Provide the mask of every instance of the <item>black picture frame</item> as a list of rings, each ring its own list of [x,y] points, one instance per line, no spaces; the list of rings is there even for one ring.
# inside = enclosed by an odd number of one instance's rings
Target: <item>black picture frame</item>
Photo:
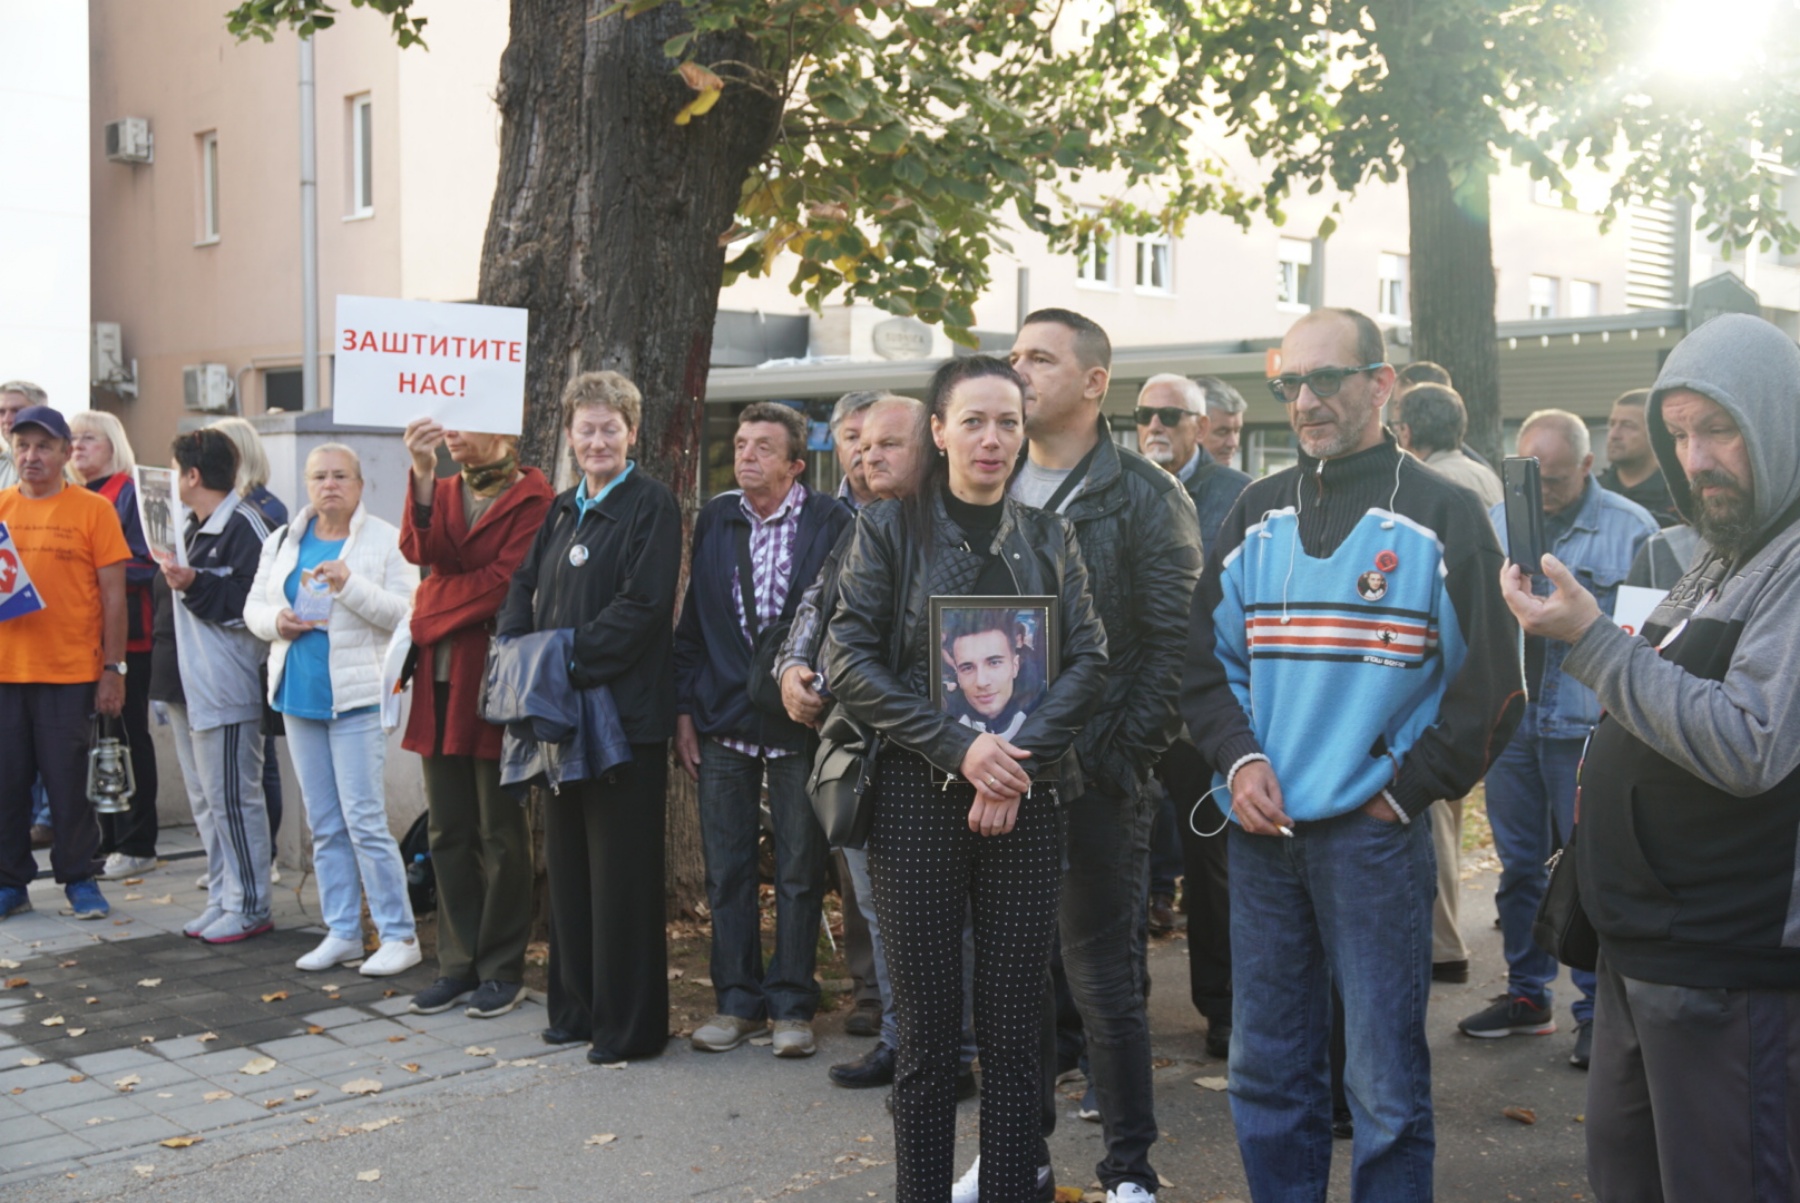
[[[935,707],[973,728],[1010,738],[1036,708],[1059,671],[1060,632],[1060,599],[1053,595],[1003,596],[934,596],[929,599],[930,646],[937,650],[935,671],[931,674],[931,701]],[[1012,656],[1011,674],[997,684],[980,669],[985,649],[988,661],[1001,657],[1003,661],[989,666],[1005,674],[1004,653],[968,643],[998,632]],[[958,643],[971,657],[960,670],[952,657]]]

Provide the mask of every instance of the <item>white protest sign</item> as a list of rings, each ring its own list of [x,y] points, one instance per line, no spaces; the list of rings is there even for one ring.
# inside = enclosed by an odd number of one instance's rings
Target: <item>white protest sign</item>
[[[332,404],[334,424],[402,428],[416,418],[430,417],[448,429],[512,435],[521,432],[525,383],[528,312],[523,309],[339,295],[337,299],[337,330]]]
[[[1616,591],[1613,616],[1614,622],[1628,634],[1641,634],[1645,623],[1655,609],[1667,595],[1665,590],[1636,586],[1622,585]]]

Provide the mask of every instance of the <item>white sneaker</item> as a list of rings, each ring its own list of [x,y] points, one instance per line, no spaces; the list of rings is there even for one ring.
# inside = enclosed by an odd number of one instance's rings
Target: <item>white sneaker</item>
[[[272,885],[280,883],[281,879],[278,862],[272,862],[270,867],[269,882]]]
[[[321,971],[364,958],[365,954],[360,941],[338,938],[328,934],[315,949],[297,960],[295,964],[298,969],[306,971]]]
[[[203,873],[196,878],[195,884],[197,888],[204,890],[208,889],[210,884],[210,873]]]
[[[365,960],[360,968],[360,973],[366,976],[389,976],[398,974],[421,963],[422,955],[416,938],[403,941],[383,941],[376,952]]]
[[[1155,1194],[1136,1183],[1127,1181],[1120,1184],[1115,1188],[1107,1192],[1107,1203],[1155,1203]]]
[[[152,870],[156,867],[155,857],[136,857],[115,851],[106,858],[101,876],[110,879],[117,879]]]
[[[979,1182],[980,1158],[978,1154],[968,1170],[953,1184],[951,1192],[951,1203],[979,1203]],[[1048,1184],[1051,1176],[1051,1166],[1045,1165],[1037,1168],[1036,1184],[1040,1196]],[[1154,1196],[1149,1196],[1149,1203],[1154,1203]],[[1110,1194],[1108,1203],[1113,1203]]]

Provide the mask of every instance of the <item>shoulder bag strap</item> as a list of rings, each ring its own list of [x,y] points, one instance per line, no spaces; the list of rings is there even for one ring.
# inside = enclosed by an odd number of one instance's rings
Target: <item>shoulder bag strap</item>
[[[1044,511],[1052,513],[1061,513],[1062,507],[1070,495],[1086,476],[1101,444],[1097,441],[1072,470],[1042,507]],[[1102,438],[1111,437],[1103,434]]]

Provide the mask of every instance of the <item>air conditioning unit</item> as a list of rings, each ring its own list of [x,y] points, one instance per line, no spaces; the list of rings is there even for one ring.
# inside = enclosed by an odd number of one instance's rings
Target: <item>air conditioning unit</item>
[[[154,142],[148,119],[127,117],[106,124],[104,130],[106,158],[111,161],[132,164],[148,164],[154,161]]]
[[[228,366],[217,362],[183,366],[185,404],[187,409],[213,413],[228,412],[231,406],[232,382]]]
[[[128,365],[123,352],[121,325],[111,322],[96,322],[93,326],[91,380],[92,387],[109,391],[118,396],[135,398],[138,394],[136,361],[132,360]]]

